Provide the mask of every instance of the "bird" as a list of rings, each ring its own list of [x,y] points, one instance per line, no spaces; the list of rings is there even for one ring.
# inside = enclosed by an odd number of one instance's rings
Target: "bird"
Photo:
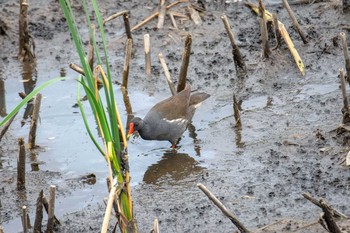
[[[177,144],[183,133],[184,133],[192,119],[196,110],[201,104],[205,100],[211,96],[207,93],[199,92],[191,94],[191,85],[186,84],[185,88],[180,92],[158,103],[152,107],[143,119],[136,117],[132,119],[129,125],[129,131],[127,137],[129,138],[136,130],[143,140],[148,140],[169,141],[172,145],[172,149],[175,150]]]

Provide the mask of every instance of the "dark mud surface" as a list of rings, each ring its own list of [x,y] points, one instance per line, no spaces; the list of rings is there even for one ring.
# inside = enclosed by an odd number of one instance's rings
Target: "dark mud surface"
[[[134,137],[129,144],[129,148],[134,208],[140,232],[150,232],[154,218],[158,218],[161,232],[233,232],[235,228],[195,185],[200,182],[208,188],[249,228],[253,230],[275,222],[265,232],[325,232],[317,222],[321,210],[303,198],[301,194],[306,191],[317,197],[323,197],[335,208],[350,216],[350,171],[342,162],[349,150],[348,135],[334,132],[342,120],[342,101],[338,71],[344,64],[340,41],[338,46],[333,42],[339,33],[349,27],[350,15],[342,15],[340,2],[336,1],[292,6],[309,40],[309,44],[303,44],[281,4],[271,3],[266,6],[268,10],[278,12],[306,66],[306,76],[301,76],[285,44],[279,49],[273,51],[269,60],[262,59],[258,17],[243,4],[227,1],[226,5],[207,2],[202,24],[196,26],[191,20],[178,22],[179,30],[170,29],[171,21],[167,17],[164,30],[155,30],[157,21],[153,20],[133,33],[134,49],[129,80],[129,95],[135,115],[144,116],[152,105],[170,95],[157,54],[163,52],[172,76],[175,81],[179,74],[184,37],[189,31],[193,38],[188,80],[194,89],[212,94],[198,110],[193,120],[193,129],[184,133],[177,156],[166,153],[170,146],[168,142],[153,142]],[[40,84],[59,75],[62,68],[66,69],[68,80],[57,83],[43,91],[41,122],[38,129],[37,143],[40,147],[33,151],[27,151],[27,189],[23,192],[16,191],[16,176],[17,138],[22,137],[27,141],[29,126],[28,122],[21,128],[22,110],[0,144],[0,223],[6,232],[21,232],[20,209],[23,204],[28,206],[31,220],[34,221],[35,201],[41,189],[48,195],[49,185],[57,185],[56,214],[63,224],[56,232],[99,232],[104,214],[103,198],[108,196],[105,179],[109,175],[106,163],[92,144],[86,132],[78,109],[71,107],[76,103],[77,93],[76,73],[68,69],[69,62],[79,63],[64,18],[56,1],[29,1],[29,31],[36,42],[36,64],[24,65],[16,60],[18,44],[18,1],[4,0],[0,3],[0,45],[1,51],[0,72],[5,88],[4,98],[8,112],[20,101],[17,93],[30,88],[33,83]],[[114,80],[121,83],[125,41],[123,20],[118,19],[106,25],[109,54]],[[159,1],[128,1],[120,3],[105,1],[100,3],[101,13],[105,17],[122,10],[130,10],[130,25],[135,25],[152,13]],[[248,77],[243,80],[236,78],[229,42],[220,17],[223,13],[227,14],[248,66]],[[150,33],[152,48],[152,77],[147,79],[144,68],[143,37],[145,33]],[[238,131],[234,128],[233,93],[242,101],[242,130]],[[73,4],[86,43],[88,38],[81,4]],[[127,117],[119,85],[115,84],[115,93],[125,123]],[[186,3],[172,9],[186,14]],[[96,180],[87,180],[86,176],[92,173],[96,175]],[[343,230],[350,233],[350,226],[343,222]]]

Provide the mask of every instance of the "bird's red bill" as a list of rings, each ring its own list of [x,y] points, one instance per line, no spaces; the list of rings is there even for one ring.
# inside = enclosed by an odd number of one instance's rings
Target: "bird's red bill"
[[[130,123],[129,127],[129,131],[127,135],[128,140],[134,131],[134,123]]]

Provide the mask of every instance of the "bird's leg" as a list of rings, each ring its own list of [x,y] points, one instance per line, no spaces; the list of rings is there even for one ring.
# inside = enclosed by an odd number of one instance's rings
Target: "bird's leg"
[[[176,146],[176,144],[172,144],[172,153],[175,154],[177,153]]]

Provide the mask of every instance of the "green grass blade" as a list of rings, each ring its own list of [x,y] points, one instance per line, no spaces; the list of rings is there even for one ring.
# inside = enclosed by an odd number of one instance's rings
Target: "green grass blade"
[[[63,80],[67,79],[65,78],[59,77],[61,78],[56,78],[48,81],[36,88],[23,99],[8,115],[0,122],[0,126],[2,126],[4,124],[21,109],[24,105],[38,93],[46,87],[52,84],[62,80]]]
[[[105,154],[97,142],[94,136],[93,136],[88,123],[86,115],[81,102],[81,94],[80,88],[81,90],[81,85],[78,85],[78,93],[77,102],[84,122],[84,124],[89,135],[94,144],[100,152],[102,155],[106,155]]]

